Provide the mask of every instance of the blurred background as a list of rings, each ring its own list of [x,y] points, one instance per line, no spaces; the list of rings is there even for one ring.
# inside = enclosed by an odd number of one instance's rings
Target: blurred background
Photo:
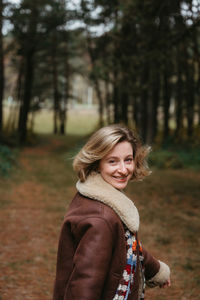
[[[199,299],[200,287],[199,231],[200,165],[200,0],[177,1],[137,0],[74,0],[70,1],[60,0],[0,0],[0,236],[1,240],[0,251],[0,300],[15,299],[51,299],[55,270],[58,235],[65,211],[75,192],[76,177],[72,170],[72,159],[91,133],[101,126],[114,123],[122,123],[136,130],[144,143],[151,145],[153,150],[149,159],[149,164],[154,173],[143,182],[131,184],[127,191],[138,207],[141,215],[141,239],[154,255],[168,262],[172,269],[172,287],[167,290],[147,290],[147,298],[159,300],[172,299]]]

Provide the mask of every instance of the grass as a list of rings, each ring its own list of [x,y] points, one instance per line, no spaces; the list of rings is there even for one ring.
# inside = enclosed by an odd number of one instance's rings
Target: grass
[[[95,123],[95,116],[85,112],[79,115],[75,112],[69,121],[68,134],[64,137],[47,134],[49,127],[46,114],[43,120],[42,115],[36,118],[36,124],[39,135],[35,147],[25,147],[19,154],[18,168],[7,178],[0,178],[0,237],[1,241],[0,250],[1,255],[0,266],[2,275],[0,279],[0,299],[6,300],[11,299],[39,299],[46,300],[51,299],[55,273],[57,246],[60,228],[67,208],[75,192],[75,183],[77,179],[72,170],[72,158],[85,141],[85,136],[79,133],[79,129],[89,135]],[[139,210],[141,223],[139,232],[142,245],[149,250],[152,254],[170,265],[172,272],[172,287],[168,289],[159,289],[147,290],[147,299],[162,300],[172,300],[199,299],[200,283],[199,236],[200,227],[199,208],[200,191],[199,187],[200,177],[198,170],[190,169],[184,167],[180,169],[160,168],[154,166],[152,175],[147,178],[142,182],[134,182],[129,185],[126,192],[135,203]],[[93,120],[90,124],[89,120]]]
[[[198,170],[200,169],[200,151],[197,147],[193,149],[171,149],[161,149],[154,151],[150,154],[150,165],[155,166],[160,169],[179,169],[190,168]]]
[[[72,110],[68,111],[67,117],[67,121],[66,132],[72,135],[86,135],[90,133],[97,125],[98,121],[98,113],[95,109],[84,110],[70,109]],[[46,110],[42,110],[37,113],[35,121],[34,131],[37,133],[43,133],[41,134],[49,133],[53,132],[53,112],[51,111]]]
[[[5,145],[0,145],[0,176],[7,177],[9,174],[11,170],[16,163],[16,156],[17,158],[16,150],[12,150],[8,147]]]
[[[171,266],[172,274],[172,286],[167,292],[160,290],[158,294],[154,291],[147,291],[147,296],[156,300],[165,299],[198,299],[200,288],[199,280],[196,280],[200,274],[199,248],[200,214],[200,205],[199,201],[200,195],[199,183],[200,179],[200,174],[196,171],[190,169],[176,170],[162,170],[154,169],[152,175],[141,182],[130,184],[127,192],[131,195],[140,211],[141,225],[140,230],[140,234],[145,246],[157,257],[167,262]]]

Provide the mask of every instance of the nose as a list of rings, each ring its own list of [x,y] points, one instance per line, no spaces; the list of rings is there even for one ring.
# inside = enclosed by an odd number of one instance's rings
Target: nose
[[[127,170],[126,171],[126,167],[124,163],[125,162],[120,162],[118,169],[118,171],[122,174],[126,174]]]

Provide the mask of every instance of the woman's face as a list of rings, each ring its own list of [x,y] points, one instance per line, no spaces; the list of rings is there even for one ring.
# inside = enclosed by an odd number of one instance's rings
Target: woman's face
[[[122,190],[127,186],[128,182],[132,176],[134,169],[133,151],[132,146],[129,142],[125,141],[124,141],[115,145],[115,147],[104,157],[100,160],[99,169],[100,173],[104,180],[110,184],[115,188],[121,190]]]

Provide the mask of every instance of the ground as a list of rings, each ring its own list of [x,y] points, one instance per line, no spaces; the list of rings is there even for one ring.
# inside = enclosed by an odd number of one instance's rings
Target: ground
[[[33,147],[26,147],[20,151],[20,160],[9,178],[0,179],[0,237],[1,241],[0,248],[0,300],[29,300],[47,300],[52,298],[53,283],[55,278],[56,256],[59,233],[65,211],[75,192],[76,177],[71,166],[73,157],[81,143],[78,136],[68,136],[64,138],[43,136],[39,144]],[[195,300],[199,299],[200,289],[199,229],[199,202],[200,192],[199,187],[200,175],[197,171],[187,170],[153,170],[153,174],[143,182],[131,183],[126,192],[133,199],[140,213],[141,224],[140,229],[140,238],[143,244],[152,254],[170,265],[172,272],[172,287],[165,289],[149,289],[146,293],[146,299],[163,300],[183,300],[190,299]]]

